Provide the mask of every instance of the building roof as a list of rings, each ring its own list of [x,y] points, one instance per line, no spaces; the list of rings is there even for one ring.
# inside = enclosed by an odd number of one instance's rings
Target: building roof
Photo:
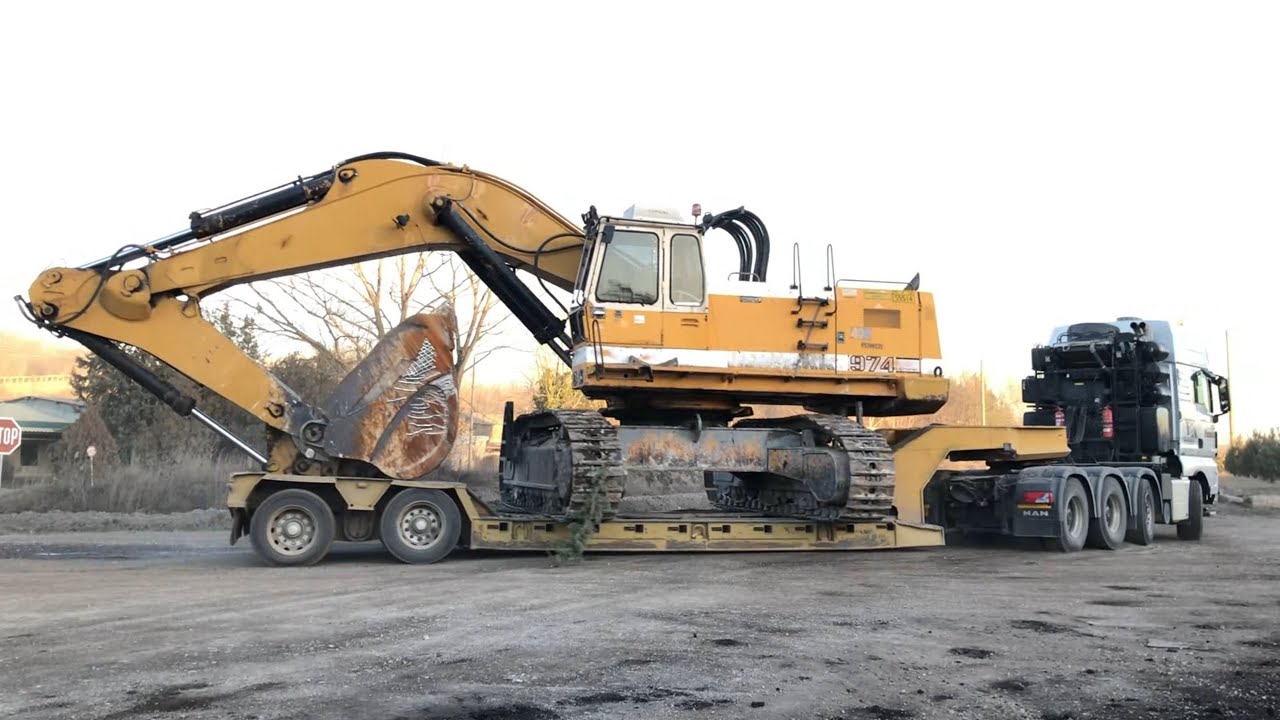
[[[41,432],[61,432],[77,420],[84,406],[82,402],[75,400],[34,396],[27,396],[0,402],[0,417],[13,418],[24,431]]]

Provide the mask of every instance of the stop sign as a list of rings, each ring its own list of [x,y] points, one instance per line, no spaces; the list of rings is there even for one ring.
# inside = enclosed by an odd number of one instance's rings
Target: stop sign
[[[18,449],[21,444],[22,430],[20,426],[11,418],[0,418],[0,455],[9,455]]]

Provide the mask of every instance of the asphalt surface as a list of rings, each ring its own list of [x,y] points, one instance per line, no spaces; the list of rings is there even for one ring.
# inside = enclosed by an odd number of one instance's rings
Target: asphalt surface
[[[1202,542],[1182,542],[1164,525],[1154,546],[1069,554],[1005,545],[878,552],[775,554],[594,555],[580,565],[557,568],[542,554],[461,555],[431,567],[398,565],[374,545],[338,547],[326,563],[305,569],[262,566],[245,542],[230,548],[223,532],[119,532],[0,536],[0,718],[367,718],[373,720],[725,717],[730,718],[1271,718],[1280,710],[1280,512],[1227,506],[1207,522]]]

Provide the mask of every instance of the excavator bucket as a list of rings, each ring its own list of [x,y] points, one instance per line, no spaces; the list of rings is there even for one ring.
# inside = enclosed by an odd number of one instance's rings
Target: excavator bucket
[[[456,438],[458,406],[453,360],[456,341],[456,321],[450,311],[438,313],[420,313],[399,324],[377,343],[370,354],[344,378],[330,398],[322,406],[330,421],[325,433],[326,450],[333,456],[368,462],[388,477],[399,479],[418,479],[436,469],[447,457]]]

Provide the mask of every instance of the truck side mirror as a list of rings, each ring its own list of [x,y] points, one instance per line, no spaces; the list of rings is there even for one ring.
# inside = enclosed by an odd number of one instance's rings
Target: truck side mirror
[[[615,227],[612,225],[605,225],[602,231],[602,244],[608,245],[613,239],[615,231]]]
[[[1217,389],[1219,411],[1212,416],[1214,421],[1230,411],[1230,401],[1229,384],[1227,378],[1223,376],[1214,376],[1213,380],[1214,384]]]

